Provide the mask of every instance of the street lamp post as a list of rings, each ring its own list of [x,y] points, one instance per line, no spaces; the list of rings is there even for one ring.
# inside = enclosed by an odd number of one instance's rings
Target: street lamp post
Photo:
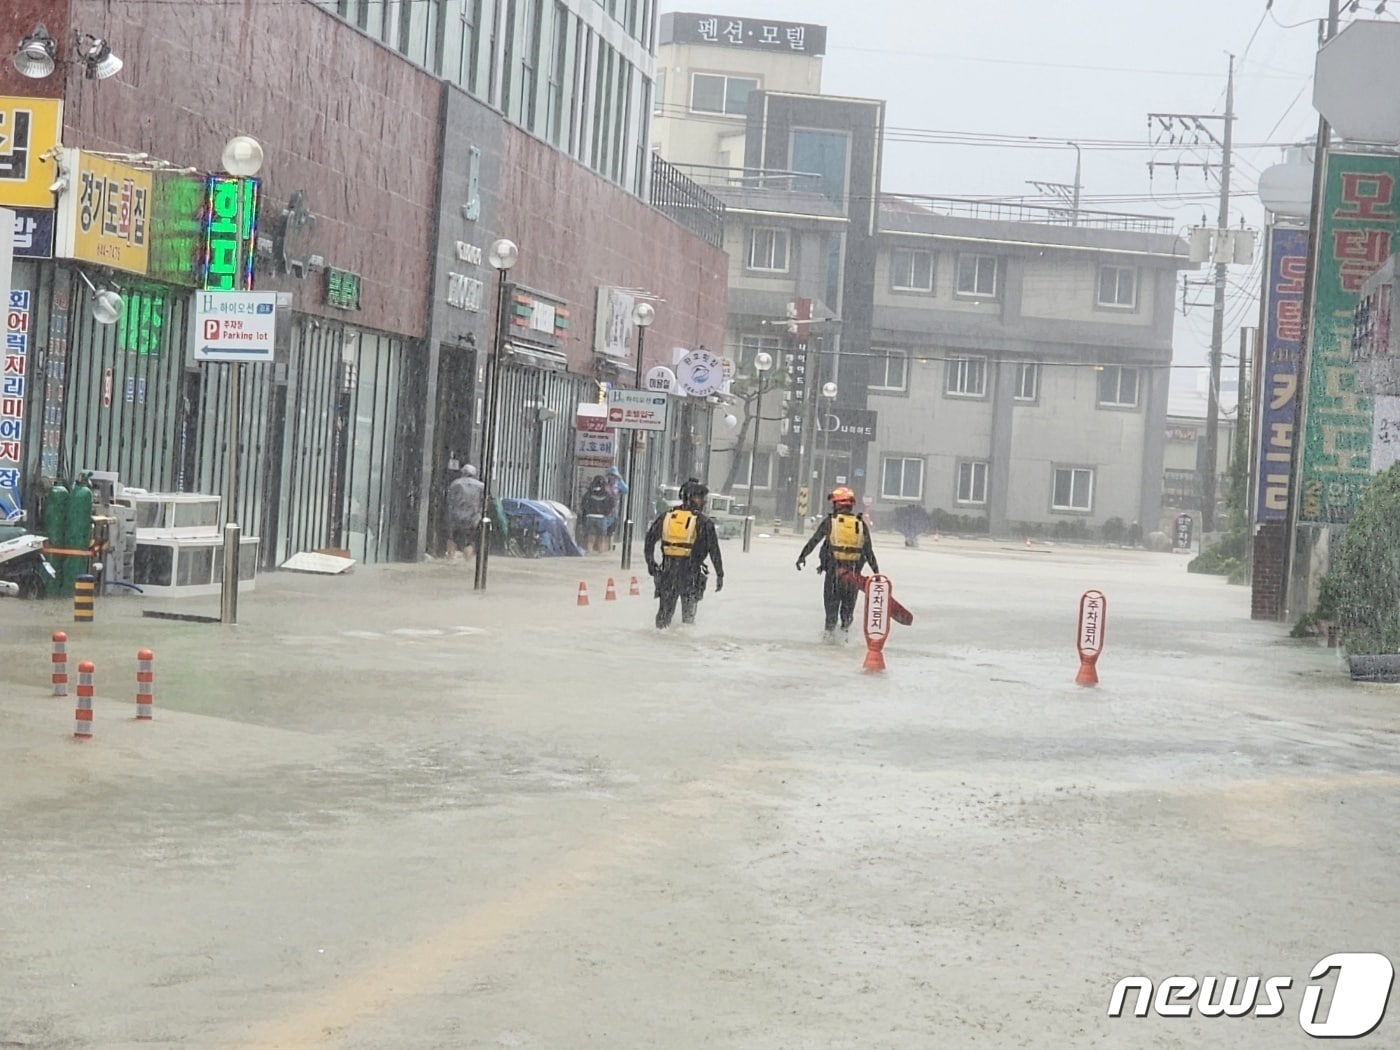
[[[753,495],[756,473],[757,446],[762,422],[762,405],[766,373],[772,368],[774,361],[773,356],[766,352],[759,352],[753,360],[758,379],[758,394],[756,399],[753,434],[750,446],[750,458],[748,492],[746,499],[746,525],[743,548],[748,553],[752,529],[755,518],[753,511]]]
[[[242,362],[237,362],[229,383],[228,406],[229,447],[228,454],[228,502],[224,538],[221,590],[221,623],[237,624],[241,545],[240,511],[238,507],[240,482],[241,422],[240,397],[244,371]],[[237,267],[233,286],[239,291],[246,291],[244,277],[248,264],[244,251],[244,206],[245,180],[256,176],[261,168],[265,155],[260,144],[250,136],[240,135],[230,140],[222,151],[221,162],[226,172],[237,178],[235,245]]]
[[[482,517],[479,527],[474,583],[474,590],[486,590],[491,535],[493,490],[502,362],[506,321],[505,310],[506,276],[518,259],[518,246],[510,239],[502,238],[491,244],[488,261],[498,272],[498,284],[494,342],[489,368],[484,442],[482,462],[483,496]]]
[[[827,484],[827,475],[829,456],[829,450],[830,428],[829,423],[831,410],[838,393],[838,388],[836,383],[828,381],[822,386],[822,396],[827,400],[826,413],[822,426],[823,436],[823,443],[821,477],[822,483],[821,490],[821,496],[824,501],[828,491]]]
[[[631,433],[628,468],[625,518],[620,567],[625,570],[630,569],[634,528],[634,508],[635,466],[638,455],[638,431],[634,428]],[[634,378],[637,390],[643,389],[643,360],[645,331],[655,319],[655,308],[649,303],[644,301],[636,304],[632,313],[632,319],[638,330],[636,366]]]

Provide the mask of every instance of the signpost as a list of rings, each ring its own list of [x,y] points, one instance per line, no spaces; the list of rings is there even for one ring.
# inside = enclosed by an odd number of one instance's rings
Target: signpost
[[[1189,513],[1180,513],[1174,521],[1174,553],[1190,553],[1192,549],[1193,518]]]
[[[886,667],[882,652],[889,632],[892,590],[889,578],[882,574],[873,574],[865,588],[866,594],[864,631],[868,649],[862,668],[868,672],[883,671]]]
[[[275,351],[276,309],[277,292],[226,292],[200,291],[195,293],[193,356],[196,361],[272,363]]]
[[[665,431],[667,423],[667,411],[668,397],[663,393],[655,393],[646,390],[610,389],[608,393],[608,407],[607,426],[614,428],[637,430]]]

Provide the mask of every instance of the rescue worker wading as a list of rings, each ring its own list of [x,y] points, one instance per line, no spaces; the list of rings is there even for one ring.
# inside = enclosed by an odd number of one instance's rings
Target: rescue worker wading
[[[694,624],[698,603],[704,595],[708,572],[704,563],[707,556],[714,567],[717,593],[723,589],[724,573],[717,533],[713,521],[702,513],[709,489],[692,477],[679,488],[680,504],[656,518],[648,529],[644,543],[644,554],[648,569],[655,581],[659,605],[655,623],[658,629],[669,628],[679,599],[684,624]],[[655,547],[661,545],[662,560],[656,561]]]
[[[826,640],[833,640],[839,613],[841,630],[848,631],[853,619],[855,603],[859,588],[840,579],[836,569],[847,569],[859,576],[865,564],[869,564],[873,572],[879,573],[878,563],[873,550],[868,526],[855,512],[855,494],[845,486],[834,489],[829,497],[834,508],[820,524],[799,555],[795,566],[800,571],[805,565],[807,556],[821,543],[818,572],[826,574],[823,592]]]

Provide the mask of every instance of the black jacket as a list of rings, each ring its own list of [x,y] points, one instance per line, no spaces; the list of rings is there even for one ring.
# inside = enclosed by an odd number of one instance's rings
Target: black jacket
[[[698,572],[706,558],[710,559],[717,578],[723,578],[724,572],[717,531],[712,519],[700,512],[697,516],[696,539],[688,559]],[[656,517],[647,530],[644,542],[644,557],[649,568],[654,569],[658,566],[655,556],[656,548],[660,541],[664,521],[670,509]],[[688,510],[682,505],[671,509]]]
[[[833,513],[828,513],[801,551],[798,559],[805,559],[821,542],[820,563],[823,570],[829,571],[837,565],[830,544],[830,531],[833,517]],[[864,538],[861,561],[852,564],[853,571],[859,572],[862,565],[868,563],[875,574],[879,572],[878,562],[874,553],[868,524],[861,517],[860,528]]]

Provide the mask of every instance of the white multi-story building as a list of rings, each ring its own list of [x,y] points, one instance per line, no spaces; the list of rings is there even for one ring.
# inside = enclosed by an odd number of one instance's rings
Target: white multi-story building
[[[696,14],[662,16],[657,75],[666,79],[652,127],[661,154],[723,199],[730,278],[726,349],[738,368],[736,426],[716,429],[710,483],[745,498],[751,481],[756,514],[789,518],[821,511],[823,494],[836,482],[851,485],[881,524],[902,507],[920,507],[938,523],[1008,533],[1090,534],[1117,520],[1149,532],[1159,526],[1176,272],[1190,264],[1169,219],[884,193],[879,182],[885,106],[880,101],[819,96],[824,27]],[[785,320],[789,303],[810,301],[813,323],[794,334]],[[760,382],[752,361],[763,350],[777,360]],[[781,47],[782,40],[803,42],[803,53]]]

